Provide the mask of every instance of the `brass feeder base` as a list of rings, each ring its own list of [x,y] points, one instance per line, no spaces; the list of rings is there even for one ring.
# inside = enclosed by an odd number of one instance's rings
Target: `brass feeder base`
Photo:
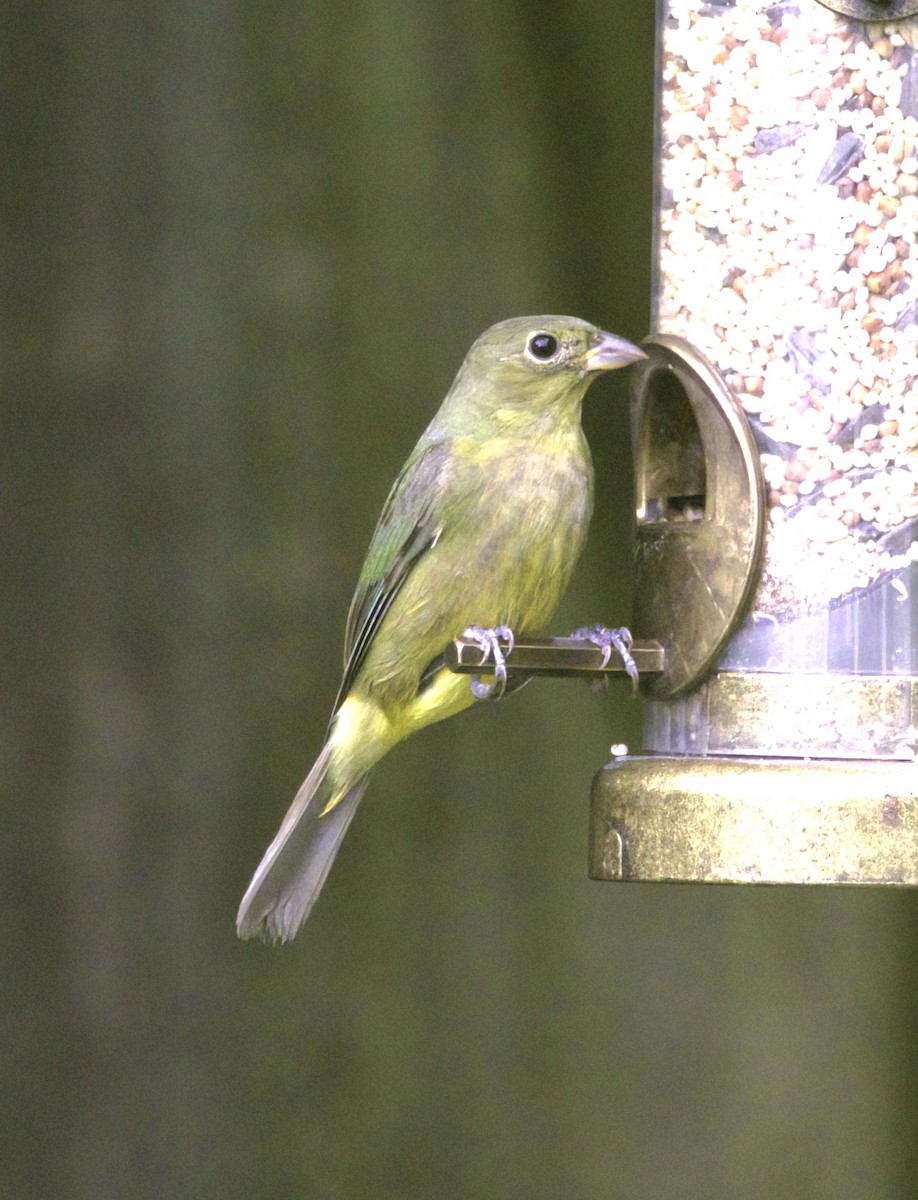
[[[598,773],[591,794],[590,877],[601,880],[816,884],[888,884],[918,886],[918,766],[911,761],[841,760],[717,757],[646,757],[617,759]]]

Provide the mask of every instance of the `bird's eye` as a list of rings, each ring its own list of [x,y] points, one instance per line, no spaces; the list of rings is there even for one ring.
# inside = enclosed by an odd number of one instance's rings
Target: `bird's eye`
[[[558,339],[551,334],[541,332],[531,335],[527,345],[527,351],[535,359],[543,362],[549,360],[557,353],[559,346]]]

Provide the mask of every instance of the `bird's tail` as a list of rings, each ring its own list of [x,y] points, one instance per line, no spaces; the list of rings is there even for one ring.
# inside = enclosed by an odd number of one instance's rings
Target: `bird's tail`
[[[242,939],[258,935],[283,942],[292,939],[315,903],[342,840],[355,813],[366,784],[365,774],[331,808],[325,811],[332,794],[327,775],[331,749],[326,745],[295,797],[274,839],[264,855],[242,900],[237,917],[237,932]]]

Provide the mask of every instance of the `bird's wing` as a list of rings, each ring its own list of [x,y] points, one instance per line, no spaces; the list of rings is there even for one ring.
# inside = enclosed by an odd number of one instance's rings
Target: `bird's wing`
[[[378,628],[416,563],[436,542],[442,530],[439,502],[449,470],[450,450],[448,443],[440,442],[418,446],[394,483],[373,536],[348,616],[345,635],[345,664],[343,680],[333,710],[334,714],[348,693]]]

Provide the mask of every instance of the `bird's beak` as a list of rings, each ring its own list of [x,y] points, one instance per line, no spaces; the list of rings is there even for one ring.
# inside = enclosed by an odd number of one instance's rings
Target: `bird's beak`
[[[598,331],[591,340],[591,345],[583,360],[583,369],[584,373],[617,369],[646,358],[646,354],[636,346],[626,340],[604,331]]]

